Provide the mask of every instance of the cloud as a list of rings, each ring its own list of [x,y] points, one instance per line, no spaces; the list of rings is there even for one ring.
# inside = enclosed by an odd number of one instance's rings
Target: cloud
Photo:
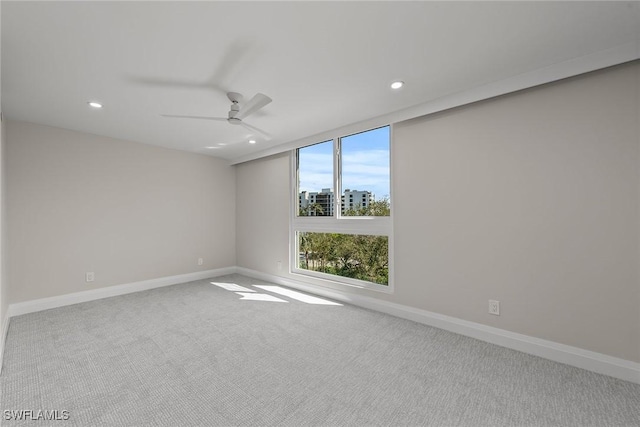
[[[389,150],[362,150],[344,153],[342,161],[342,175],[343,188],[362,191],[367,190],[375,194],[377,199],[390,194],[390,183]]]
[[[390,182],[389,151],[382,149],[377,150],[354,150],[343,153],[342,162],[342,182],[343,189],[347,189],[363,191],[371,191],[379,199],[390,194]],[[304,153],[300,158],[299,174],[301,191],[319,191],[323,188],[333,188],[333,158],[331,153]]]
[[[333,188],[333,158],[331,153],[326,154],[314,153],[304,153],[300,158],[299,172],[300,186],[300,191],[319,191],[323,188]]]

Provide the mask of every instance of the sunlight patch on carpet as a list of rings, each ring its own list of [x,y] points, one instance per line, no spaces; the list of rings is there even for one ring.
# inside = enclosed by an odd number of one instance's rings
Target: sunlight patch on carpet
[[[302,293],[289,289],[284,288],[279,286],[263,285],[252,285],[266,291],[278,294],[306,303],[310,304],[325,305],[333,305],[342,306],[342,304]]]

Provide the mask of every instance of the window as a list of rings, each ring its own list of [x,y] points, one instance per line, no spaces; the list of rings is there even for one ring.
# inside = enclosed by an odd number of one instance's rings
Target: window
[[[333,169],[333,140],[298,149],[297,155],[298,163],[298,182],[299,200],[297,216],[333,216],[333,190],[332,192],[334,174]]]
[[[357,205],[350,206],[345,211],[344,216],[390,216],[390,157],[389,153],[390,143],[389,126],[368,131],[340,138],[341,178],[340,182],[344,190],[340,193],[349,194],[350,200],[355,198],[360,200]],[[369,209],[364,208],[371,202]]]
[[[295,210],[293,214],[291,239],[293,272],[354,286],[386,291],[390,291],[392,274],[391,239],[390,126],[379,128],[296,149],[294,157],[294,190]]]
[[[386,286],[388,285],[389,269],[388,237],[385,236],[307,232],[297,232],[297,243],[299,250],[299,268],[307,270],[356,279]]]

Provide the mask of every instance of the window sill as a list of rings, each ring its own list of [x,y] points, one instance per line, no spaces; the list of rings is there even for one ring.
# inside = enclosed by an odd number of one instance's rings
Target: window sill
[[[387,285],[382,285],[374,283],[319,272],[302,269],[294,268],[290,271],[291,276],[296,276],[297,280],[312,285],[324,287],[329,287],[326,285],[336,285],[340,287],[346,287],[354,289],[360,289],[389,294],[393,294],[394,292],[392,281]],[[312,279],[314,282],[310,282],[303,279]]]

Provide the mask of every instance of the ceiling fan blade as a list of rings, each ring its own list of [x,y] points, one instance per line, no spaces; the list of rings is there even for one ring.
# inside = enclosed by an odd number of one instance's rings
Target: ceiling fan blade
[[[199,119],[217,121],[228,121],[228,119],[226,118],[214,117],[198,116],[182,115],[167,115],[163,114],[160,116],[164,117],[173,118],[180,118]]]
[[[242,106],[240,111],[236,117],[242,119],[248,116],[254,112],[262,108],[271,102],[272,102],[272,99],[264,94],[258,93],[250,100],[246,104]]]
[[[178,89],[193,89],[198,90],[209,89],[226,94],[226,90],[213,81],[205,81],[203,82],[162,78],[138,76],[127,76],[126,79],[135,84],[154,87]]]
[[[218,85],[227,86],[233,82],[233,77],[241,72],[242,69],[248,68],[256,53],[256,45],[250,39],[240,38],[232,42],[226,49],[219,59],[219,64],[209,81]]]
[[[271,140],[272,136],[266,132],[248,124],[241,120],[240,125],[242,126],[249,130],[254,132],[258,134],[267,140]]]

